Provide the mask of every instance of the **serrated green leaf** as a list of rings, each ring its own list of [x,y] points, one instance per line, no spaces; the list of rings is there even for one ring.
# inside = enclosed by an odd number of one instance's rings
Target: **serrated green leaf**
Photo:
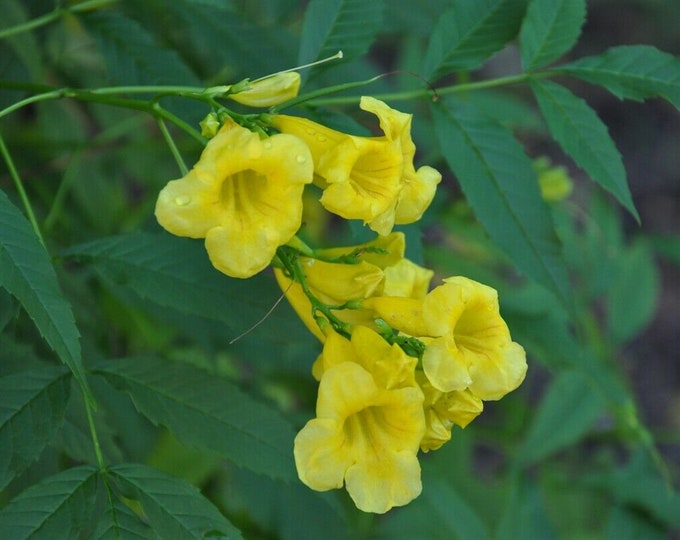
[[[242,539],[241,534],[198,489],[185,481],[140,464],[120,464],[109,468],[110,475],[121,483],[123,489],[132,489],[135,497],[140,503],[145,516],[153,529],[160,538],[177,540],[214,538],[218,539]],[[130,498],[130,493],[125,495]]]
[[[103,375],[113,384],[129,393],[139,411],[155,423],[166,426],[185,444],[214,451],[228,458],[238,465],[276,478],[289,479],[295,476],[292,455],[294,433],[291,427],[277,411],[254,400],[227,380],[208,373],[191,365],[149,357],[136,357],[106,362],[97,366],[95,372]]]
[[[435,80],[446,73],[463,70],[472,70],[478,68],[495,53],[502,49],[507,43],[517,35],[526,6],[526,0],[453,0],[451,8],[442,14],[433,30],[425,57],[422,74],[427,80]]]
[[[47,478],[25,490],[0,511],[0,529],[4,538],[15,540],[51,540],[64,538],[78,538],[86,525],[91,519],[96,497],[98,478],[98,470],[90,466],[80,466],[63,471]]]
[[[171,85],[199,85],[200,82],[175,51],[163,48],[154,39],[140,24],[116,11],[98,11],[85,15],[86,26],[94,32],[95,39],[106,61],[108,74],[119,84],[140,85],[166,84]]]
[[[298,60],[299,64],[306,64],[333,55],[339,51],[343,51],[343,58],[347,60],[360,56],[368,50],[381,26],[382,20],[383,0],[374,0],[370,2],[363,0],[312,0],[306,10],[303,25]]]
[[[529,430],[517,455],[518,462],[525,466],[538,462],[556,452],[577,442],[591,429],[594,422],[603,411],[605,403],[600,394],[596,393],[582,374],[570,371],[564,371],[554,379],[542,400]]]
[[[79,335],[71,307],[60,290],[56,275],[48,254],[33,231],[28,221],[23,215],[10,201],[0,189],[0,286],[5,288],[18,299],[35,324],[41,334],[63,362],[70,368],[88,400],[94,402],[85,374],[82,362]]]
[[[521,146],[510,132],[466,102],[453,100],[445,104],[432,105],[435,128],[444,157],[456,176],[476,216],[496,243],[507,253],[518,268],[557,295],[566,305],[570,305],[567,272],[549,211],[541,197],[537,179],[531,163]]]
[[[549,64],[570,50],[576,42],[579,36],[585,19],[586,9],[585,0],[532,0],[529,4],[526,16],[523,22],[519,37],[522,64],[525,70],[531,70]]]
[[[202,242],[174,237],[167,234],[135,233],[105,238],[69,249],[64,255],[76,258],[93,266],[105,281],[129,288],[142,298],[170,308],[223,322],[234,337],[249,328],[267,314],[281,293],[273,279],[261,273],[247,280],[234,279],[221,274],[211,266]],[[251,334],[274,341],[287,342],[296,337],[302,339],[307,337],[301,324],[293,317],[287,305],[280,305]]]
[[[146,0],[142,2],[127,2],[126,10],[134,14],[136,19],[143,22],[145,28],[153,27],[156,35],[165,42],[169,42],[178,53],[215,84],[233,83],[245,77],[253,79],[294,66],[298,43],[280,20],[270,21],[255,8],[251,9],[258,14],[252,20],[247,16],[251,8],[230,1],[220,0]],[[288,2],[288,9],[299,9],[292,3]]]
[[[654,315],[659,291],[659,276],[651,250],[646,241],[638,240],[621,254],[617,260],[610,280],[610,287],[607,299],[607,309],[609,333],[614,341],[620,344],[634,337],[648,324]]]
[[[126,506],[118,500],[114,500],[112,504],[108,505],[105,512],[100,518],[93,536],[93,540],[147,540],[153,538],[159,538],[150,527],[146,524]]]
[[[70,392],[70,372],[61,368],[47,367],[20,372],[0,378],[0,491],[4,488],[13,478],[25,470],[41,453],[63,423],[64,415]]]
[[[631,196],[622,159],[604,124],[586,102],[558,84],[542,80],[532,80],[531,86],[545,120],[552,135],[562,148],[595,182],[614,195],[619,202],[639,221],[639,217]]]
[[[600,55],[586,57],[552,70],[570,75],[604,87],[618,97],[640,101],[657,96],[669,101],[680,111],[680,58],[646,45],[631,45],[611,48]]]

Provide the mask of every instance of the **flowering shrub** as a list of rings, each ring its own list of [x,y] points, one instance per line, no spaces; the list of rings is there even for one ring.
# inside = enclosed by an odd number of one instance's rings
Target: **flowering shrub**
[[[335,0],[244,2],[93,0],[56,2],[51,12],[39,0],[6,0],[0,25],[0,152],[7,171],[0,182],[0,536],[10,538],[535,538],[632,535],[657,538],[678,528],[676,472],[661,450],[619,365],[626,345],[642,332],[654,314],[658,280],[654,253],[680,260],[677,237],[656,239],[637,233],[624,237],[619,209],[640,221],[619,153],[603,121],[581,96],[578,81],[593,83],[623,99],[662,98],[669,114],[679,107],[679,58],[649,45],[622,45],[582,58],[575,47],[586,19],[586,0],[428,0],[416,9],[402,2]]]

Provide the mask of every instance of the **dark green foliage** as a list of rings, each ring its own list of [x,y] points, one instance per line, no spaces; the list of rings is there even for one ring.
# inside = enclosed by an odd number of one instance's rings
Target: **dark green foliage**
[[[645,189],[631,189],[624,165],[628,157],[602,104],[609,93],[589,94],[589,82],[624,100],[659,100],[665,123],[676,123],[680,101],[680,58],[650,45],[618,45],[579,59],[577,43],[593,21],[585,11],[597,8],[584,0],[430,0],[419,2],[356,0],[149,0],[3,1],[0,19],[0,532],[0,539],[233,539],[550,538],[669,538],[680,531],[677,463],[667,458],[678,450],[676,396],[658,393],[654,382],[675,372],[654,373],[642,335],[667,299],[661,286],[680,264],[680,240],[674,230],[639,230],[654,179],[645,177]],[[354,134],[380,135],[376,121],[358,110],[358,95],[375,95],[396,109],[411,112],[416,166],[431,165],[444,174],[437,196],[422,220],[405,226],[409,257],[435,270],[438,278],[462,274],[495,287],[511,334],[528,352],[529,370],[525,384],[499,402],[486,402],[483,415],[437,451],[421,454],[423,492],[416,500],[381,517],[359,513],[344,490],[319,493],[306,488],[295,475],[293,436],[314,414],[317,385],[310,372],[320,347],[284,300],[270,269],[246,280],[231,279],[212,268],[202,240],[179,238],[158,229],[152,212],[159,189],[196,161],[202,149],[197,122],[217,106],[246,110],[228,99],[206,97],[202,89],[251,80],[333,55],[342,49],[344,57],[303,72],[301,94],[320,91],[285,113],[305,115]],[[313,248],[354,243],[374,236],[359,220],[348,225],[315,209],[307,214],[300,234]],[[576,196],[549,200],[540,190],[546,171],[573,180]],[[644,1],[649,12],[680,13]],[[535,161],[550,153],[552,165]],[[678,351],[667,350],[670,366]]]

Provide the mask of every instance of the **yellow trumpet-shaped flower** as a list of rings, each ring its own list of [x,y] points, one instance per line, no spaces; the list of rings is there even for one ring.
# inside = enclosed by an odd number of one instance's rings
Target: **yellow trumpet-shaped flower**
[[[305,118],[282,115],[273,116],[271,122],[281,132],[294,134],[306,141],[314,158],[317,183],[324,189],[321,202],[326,209],[346,219],[361,219],[382,236],[390,233],[395,223],[400,224],[410,223],[420,218],[432,199],[441,176],[437,171],[429,167],[421,167],[417,172],[413,165],[415,147],[410,136],[411,115],[396,111],[377,99],[363,96],[360,103],[361,108],[375,114],[378,118],[384,135],[379,137],[359,137],[336,131]]]
[[[254,107],[268,107],[282,103],[297,96],[299,91],[301,80],[299,73],[295,72],[282,72],[251,82],[247,82],[242,85],[245,89],[226,96],[234,101],[246,105]]]
[[[443,392],[470,390],[477,397],[484,400],[496,400],[518,387],[524,379],[527,367],[525,353],[520,345],[512,341],[507,325],[500,315],[497,294],[494,289],[464,277],[457,276],[444,279],[444,284],[435,288],[422,300],[388,297],[373,297],[363,301],[363,307],[373,310],[391,326],[407,334],[421,338],[426,345],[422,360],[424,372],[434,388]]]
[[[499,399],[519,386],[524,379],[527,367],[524,349],[512,340],[507,325],[500,315],[497,292],[492,288],[464,277],[445,278],[444,284],[432,290],[423,302],[423,315],[430,334],[436,338],[427,346],[423,359],[424,371],[434,386],[443,391],[461,390],[468,388],[478,397],[485,400]],[[458,374],[465,370],[469,373],[465,377]]]
[[[159,223],[174,235],[205,239],[206,248],[211,261],[218,270],[232,277],[247,278],[264,269],[274,256],[277,247],[289,241],[300,227],[302,211],[302,195],[304,184],[311,182],[313,174],[312,158],[304,142],[294,136],[279,134],[262,140],[258,135],[232,122],[228,121],[208,143],[199,160],[190,172],[181,179],[170,181],[159,194],[155,212]]]
[[[416,170],[413,163],[416,149],[410,134],[412,115],[403,113],[392,109],[383,102],[371,97],[365,96],[361,98],[360,108],[373,113],[379,118],[380,126],[386,137],[398,137],[402,154],[403,162],[399,193],[393,205],[380,215],[375,217],[369,225],[372,229],[381,234],[385,234],[390,231],[395,224],[408,224],[419,220],[434,198],[436,187],[442,179],[441,174],[434,168],[427,166],[423,166]]]
[[[357,327],[350,341],[334,333],[326,340],[322,354],[326,366],[320,381],[315,419],[309,421],[295,438],[294,455],[299,477],[310,488],[321,491],[345,487],[358,508],[366,512],[383,513],[396,506],[405,505],[419,495],[422,489],[417,454],[425,429],[423,394],[414,379],[416,359],[406,356],[398,346],[388,344],[377,334],[365,327]]]
[[[417,371],[416,378],[424,394],[424,407],[426,423],[426,431],[419,447],[425,452],[438,449],[451,438],[451,430],[454,424],[464,428],[483,411],[483,402],[469,390],[445,392],[440,391],[433,386],[423,372]]]

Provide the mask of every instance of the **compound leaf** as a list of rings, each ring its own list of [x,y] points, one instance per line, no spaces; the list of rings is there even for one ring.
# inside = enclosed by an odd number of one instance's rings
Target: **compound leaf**
[[[287,480],[295,475],[292,459],[293,432],[288,423],[274,410],[248,396],[228,381],[188,364],[151,357],[134,357],[101,363],[94,369],[117,387],[128,392],[138,410],[153,422],[167,427],[185,444],[218,452],[238,465],[260,473]]]

